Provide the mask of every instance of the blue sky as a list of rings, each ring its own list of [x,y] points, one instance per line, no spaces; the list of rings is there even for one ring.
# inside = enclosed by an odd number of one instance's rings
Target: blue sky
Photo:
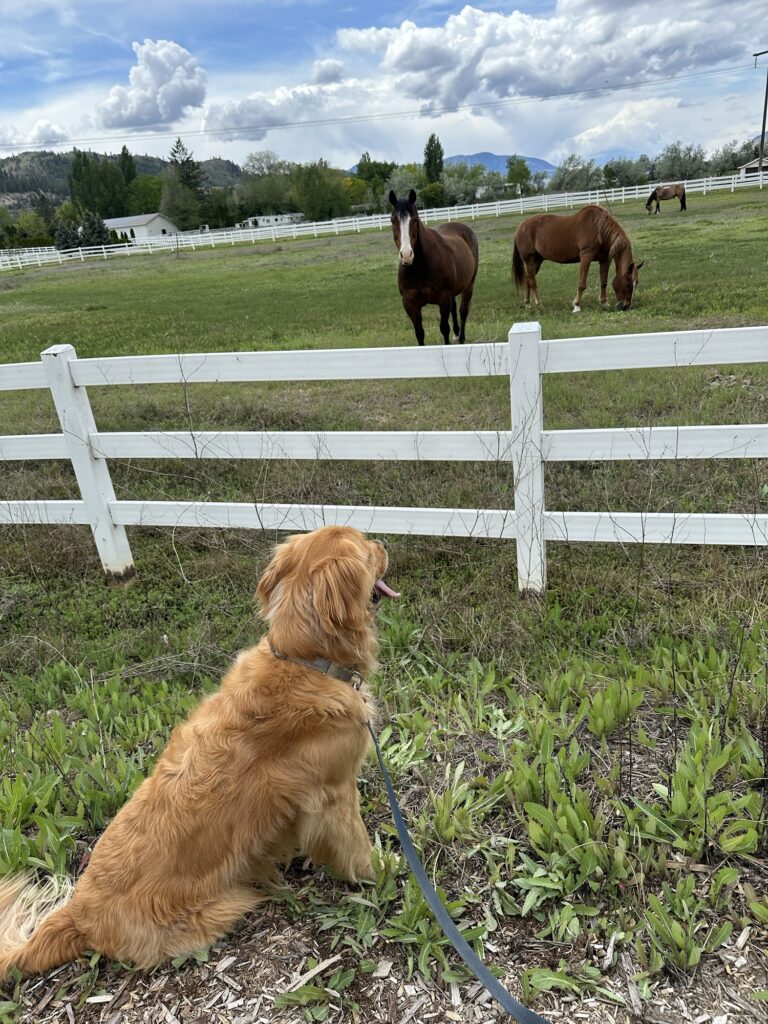
[[[455,5],[428,1],[409,5],[289,0],[281,5],[225,0],[215,5],[189,0],[121,3],[87,0],[0,0],[0,155],[40,145],[69,148],[73,143],[112,152],[125,142],[132,151],[166,155],[177,133],[200,158],[219,154],[241,162],[250,152],[268,148],[291,160],[328,159],[342,167],[354,163],[365,148],[381,159],[420,160],[427,135],[436,130],[447,153],[487,150],[539,156],[555,162],[571,152],[599,158],[610,152],[654,153],[676,139],[712,147],[757,133],[766,69],[752,70],[750,52],[768,47],[763,0],[746,0],[738,5],[739,18],[722,18],[722,0],[639,0],[630,4],[609,0],[559,0],[549,3]]]

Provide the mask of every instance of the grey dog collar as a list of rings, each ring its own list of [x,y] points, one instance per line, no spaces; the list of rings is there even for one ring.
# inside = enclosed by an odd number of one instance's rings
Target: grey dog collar
[[[271,653],[279,660],[301,665],[320,672],[332,678],[349,683],[355,690],[359,690],[364,683],[364,679],[360,673],[323,658],[307,659],[290,657],[276,650],[270,642]]]

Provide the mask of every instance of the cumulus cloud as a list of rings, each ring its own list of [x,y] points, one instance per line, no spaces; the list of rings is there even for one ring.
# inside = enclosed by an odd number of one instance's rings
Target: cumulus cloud
[[[31,130],[27,135],[26,142],[31,145],[55,145],[67,141],[70,137],[68,132],[59,124],[46,119],[41,119],[36,122]]]
[[[485,96],[501,98],[590,90],[650,80],[745,57],[747,50],[739,30],[724,23],[713,0],[678,4],[674,11],[657,1],[629,6],[603,0],[562,0],[551,15],[531,15],[518,11],[506,14],[466,6],[437,27],[422,27],[405,20],[398,29],[343,29],[336,34],[340,48],[370,54],[404,95],[435,105],[455,105]],[[757,19],[762,0],[747,0],[746,5]],[[750,20],[747,10],[741,20]]]
[[[657,99],[625,102],[612,117],[574,135],[574,146],[580,151],[593,152],[610,147],[634,148],[639,137],[645,140],[644,145],[647,149],[649,143],[656,148],[663,148],[663,142],[659,133],[659,124],[671,112],[679,110],[682,101],[674,97],[667,97]]]
[[[9,123],[0,123],[0,146],[8,147],[15,146],[21,142],[21,135],[13,124]]]
[[[345,67],[342,61],[332,59],[316,60],[313,66],[311,79],[312,83],[319,84],[331,84],[341,82],[345,74]]]
[[[108,98],[97,106],[96,111],[99,122],[105,128],[128,128],[152,125],[171,124],[182,116],[188,108],[201,106],[206,98],[207,74],[192,54],[178,43],[171,41],[146,39],[143,44],[134,41],[133,46],[137,61],[129,72],[129,87],[114,86],[110,91]]]
[[[216,132],[218,137],[228,140],[239,139],[262,140],[270,128],[287,123],[295,123],[324,116],[327,112],[326,105],[326,91],[320,87],[301,86],[291,89],[281,88],[270,94],[255,93],[245,99],[211,106],[204,111],[202,129]]]

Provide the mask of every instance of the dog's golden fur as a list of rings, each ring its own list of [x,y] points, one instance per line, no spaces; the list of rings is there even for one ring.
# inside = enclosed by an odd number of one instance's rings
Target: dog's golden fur
[[[301,852],[351,881],[371,877],[371,844],[360,814],[356,777],[370,744],[365,722],[374,714],[369,693],[310,668],[274,657],[270,646],[288,658],[324,658],[366,674],[374,667],[377,648],[370,595],[388,565],[384,547],[348,527],[325,527],[309,534],[294,536],[278,547],[256,591],[270,632],[257,646],[240,654],[216,693],[204,701],[174,732],[151,777],[144,782],[103,833],[73,894],[51,912],[37,897],[40,888],[17,877],[0,881],[0,981],[16,966],[25,974],[41,972],[74,958],[89,949],[145,967],[208,945],[266,896],[258,887],[274,878],[277,867]]]

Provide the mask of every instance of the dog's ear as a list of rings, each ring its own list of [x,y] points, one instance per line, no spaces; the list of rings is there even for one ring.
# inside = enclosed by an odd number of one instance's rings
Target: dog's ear
[[[326,634],[332,636],[358,627],[365,616],[372,581],[370,568],[361,557],[342,556],[327,559],[312,570],[312,603],[321,627]]]
[[[280,585],[287,573],[291,571],[294,561],[291,542],[289,541],[280,545],[275,549],[273,557],[259,580],[255,596],[260,605],[260,613],[263,618],[269,618],[275,609],[274,605],[278,603],[275,599],[280,595]]]

